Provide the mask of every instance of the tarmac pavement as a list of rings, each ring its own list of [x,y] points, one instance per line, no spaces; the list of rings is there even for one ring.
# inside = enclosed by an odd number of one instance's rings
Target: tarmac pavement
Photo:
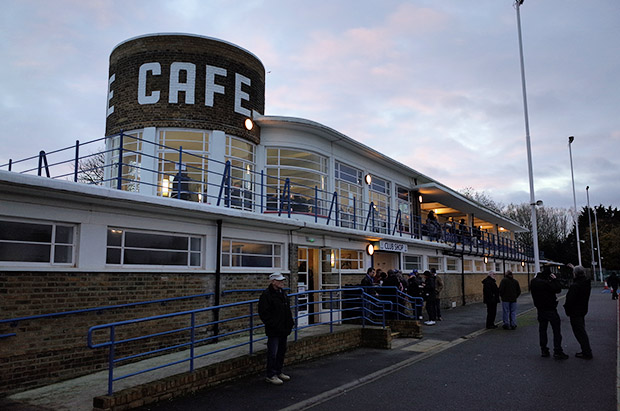
[[[586,324],[594,354],[594,360],[584,360],[573,357],[579,348],[562,308],[562,296],[559,310],[562,321],[563,346],[571,358],[563,361],[540,357],[536,312],[529,293],[522,294],[518,302],[518,326],[517,330],[484,329],[486,310],[482,303],[442,310],[443,321],[434,326],[423,326],[423,339],[400,338],[394,341],[391,350],[359,349],[288,367],[285,372],[293,378],[280,387],[265,383],[263,376],[251,376],[185,397],[141,408],[142,411],[241,410],[334,410],[399,410],[416,408],[426,410],[538,410],[543,409],[582,410],[618,410],[618,301],[612,301],[609,293],[604,293],[602,288],[593,288]],[[0,409],[21,411],[75,409],[71,404],[62,407],[51,401],[37,401],[35,391],[0,401]],[[501,305],[496,319],[501,321]],[[88,404],[80,404],[82,409],[88,409]],[[54,398],[53,390],[46,395]],[[552,334],[549,328],[548,333],[551,342]]]

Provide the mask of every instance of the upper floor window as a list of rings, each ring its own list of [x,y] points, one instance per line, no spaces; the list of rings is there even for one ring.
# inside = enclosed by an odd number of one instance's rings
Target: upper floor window
[[[202,243],[201,237],[187,235],[157,232],[150,232],[117,228],[108,228],[107,239],[106,263],[114,265],[149,265],[191,267],[201,267]]]
[[[121,184],[121,190],[137,192],[140,188],[142,155],[143,145],[142,136],[142,132],[134,132],[136,133],[124,134],[122,138],[122,161]],[[113,185],[118,185],[118,169],[121,140],[121,136],[116,136],[111,139],[108,156],[110,160],[107,164],[111,164],[109,179]]]
[[[376,232],[387,233],[389,224],[388,218],[388,214],[390,202],[390,182],[384,179],[382,179],[373,175],[372,178],[369,193],[369,202],[374,206],[374,228]]]
[[[0,220],[0,261],[7,262],[43,263],[55,265],[71,265],[74,261],[75,239],[75,226],[61,223],[31,222]]]
[[[362,220],[362,214],[360,210],[362,210],[362,171],[358,169],[336,161],[335,166],[335,183],[339,198],[340,212],[340,225],[343,227],[353,227],[353,220],[357,214],[356,228],[360,225]]]
[[[159,195],[187,200],[205,202],[206,198],[208,175],[209,133],[200,131],[170,130],[162,130],[159,134],[158,156],[159,160]]]
[[[317,214],[321,214],[327,205],[323,201],[328,197],[324,191],[327,187],[327,180],[328,166],[326,157],[315,153],[300,150],[280,148],[267,148],[267,210],[277,209],[287,178],[290,182],[290,188],[291,210],[297,212],[314,212],[315,202],[315,188],[319,189]],[[281,208],[288,207],[288,204],[280,204]]]
[[[242,139],[226,135],[226,155],[225,160],[230,161],[231,165],[230,173],[231,179],[230,183],[231,187],[231,207],[247,210],[252,210],[253,201],[254,183],[255,157],[255,146],[252,144]]]

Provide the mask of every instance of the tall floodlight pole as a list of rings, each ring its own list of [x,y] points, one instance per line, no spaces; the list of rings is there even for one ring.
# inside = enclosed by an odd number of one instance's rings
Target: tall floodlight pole
[[[601,252],[599,240],[598,227],[597,220],[596,209],[594,209],[595,224],[596,232],[597,245],[598,255],[598,261],[600,277],[600,281],[603,282],[602,262],[601,261]]]
[[[593,276],[595,279],[596,275],[596,262],[594,257],[593,234],[592,225],[591,212],[589,200],[589,186],[586,186],[587,202],[588,213],[589,227],[590,234],[591,252],[591,267],[593,270]]]
[[[520,7],[523,4],[524,0],[516,0],[515,4],[517,19],[521,74],[523,100],[527,150],[528,168],[529,175],[530,197],[531,217],[532,235],[534,252],[535,268],[535,274],[540,273],[540,262],[536,210],[536,204],[534,187],[532,159],[528,111],[524,63],[521,28]]]
[[[579,225],[578,223],[579,217],[577,209],[574,179],[572,155],[571,145],[574,140],[574,136],[570,136],[568,139],[569,153],[571,170],[572,186],[573,190],[574,208],[574,214],[573,218],[575,225],[576,230],[576,234],[578,258],[578,264],[582,266],[580,246]]]

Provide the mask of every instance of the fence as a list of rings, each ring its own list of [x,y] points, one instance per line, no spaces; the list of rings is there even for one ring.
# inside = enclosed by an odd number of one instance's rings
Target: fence
[[[89,329],[87,336],[88,348],[108,348],[108,394],[112,395],[114,382],[131,377],[179,364],[188,363],[189,371],[193,371],[197,359],[234,348],[247,346],[250,354],[254,352],[256,342],[266,339],[262,331],[264,327],[257,319],[257,309],[258,299],[248,301],[167,314],[94,326]],[[412,298],[393,287],[380,287],[390,296],[378,297],[366,293],[363,287],[350,287],[341,289],[314,291],[290,294],[295,302],[293,307],[297,321],[304,316],[314,316],[323,320],[294,329],[294,340],[298,340],[298,334],[301,329],[322,325],[328,325],[332,333],[334,324],[345,322],[360,322],[361,326],[372,325],[386,326],[386,320],[390,318],[415,319],[419,317],[423,302],[421,298]],[[176,351],[187,351],[187,357],[122,375],[116,376],[114,371],[119,365]],[[120,348],[128,344],[139,345],[148,340],[160,339],[175,334],[184,336],[175,344],[122,356],[116,355]],[[187,324],[158,332],[127,337],[119,337],[119,331],[137,324],[156,323],[163,320],[171,324],[179,324],[183,318]],[[201,353],[195,352],[198,347],[205,346],[223,338],[231,338],[235,336],[241,337],[240,342],[232,340],[230,345]],[[236,324],[227,332],[222,334],[201,336],[203,330],[210,329],[216,324],[232,323]],[[229,310],[234,314],[229,316],[221,315],[219,320],[208,322],[199,322],[198,316],[215,310],[222,312]],[[298,301],[308,301],[307,293],[319,293],[323,297],[315,303],[304,302],[301,306]],[[320,305],[316,313],[299,315],[300,311],[306,312],[306,304]]]
[[[204,203],[251,212],[298,218],[334,226],[370,232],[448,243],[455,252],[524,261],[533,261],[532,249],[520,242],[472,227],[451,223],[431,227],[422,222],[421,216],[414,214],[412,204],[394,209],[384,204],[363,201],[355,195],[346,195],[342,192],[329,192],[304,183],[307,178],[278,178],[263,170],[257,171],[253,164],[233,160],[222,161],[184,150],[182,146],[175,148],[146,140],[137,135],[130,135],[122,133],[82,143],[78,140],[75,145],[50,152],[40,151],[39,155],[1,165],[0,170],[4,169],[21,173],[43,175],[51,178],[111,187],[127,191],[145,192],[155,195]],[[108,147],[95,153],[83,154],[86,149],[95,149],[102,144]]]

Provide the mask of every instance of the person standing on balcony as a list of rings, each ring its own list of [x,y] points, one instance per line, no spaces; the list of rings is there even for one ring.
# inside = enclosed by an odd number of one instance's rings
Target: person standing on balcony
[[[520,285],[518,281],[513,277],[513,273],[509,270],[505,272],[505,276],[500,283],[499,287],[499,291],[502,302],[503,329],[507,330],[509,329],[513,330],[517,328],[516,320],[517,300],[521,293]]]
[[[258,308],[259,316],[265,326],[265,331],[268,338],[267,343],[267,358],[266,381],[276,385],[281,385],[285,381],[290,380],[290,377],[282,372],[287,345],[287,337],[291,332],[295,324],[291,311],[289,301],[286,293],[283,288],[285,278],[280,272],[275,272],[269,276],[270,285],[263,292],[259,300]]]

